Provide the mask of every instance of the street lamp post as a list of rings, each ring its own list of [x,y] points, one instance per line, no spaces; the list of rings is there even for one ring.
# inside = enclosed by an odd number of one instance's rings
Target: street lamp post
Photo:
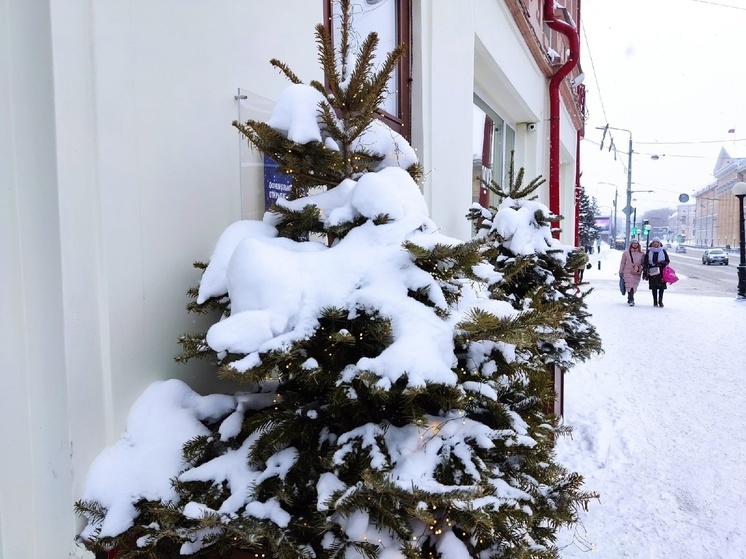
[[[746,182],[737,182],[733,187],[732,192],[738,198],[739,212],[740,261],[737,269],[738,271],[738,300],[746,300],[746,239],[744,221],[744,197],[746,197]]]

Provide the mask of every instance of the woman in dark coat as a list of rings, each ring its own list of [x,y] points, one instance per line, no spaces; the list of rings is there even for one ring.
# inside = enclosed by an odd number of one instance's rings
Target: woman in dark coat
[[[662,269],[670,263],[667,252],[662,247],[660,239],[654,236],[645,255],[643,266],[643,277],[649,281],[649,288],[652,292],[653,297],[654,307],[663,307],[663,294],[668,284],[662,280]]]

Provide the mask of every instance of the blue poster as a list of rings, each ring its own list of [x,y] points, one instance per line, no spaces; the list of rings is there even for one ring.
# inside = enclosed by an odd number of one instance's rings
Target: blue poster
[[[264,181],[265,203],[265,210],[269,210],[278,198],[285,198],[289,194],[293,180],[293,176],[283,173],[279,171],[277,162],[265,154],[264,157]]]

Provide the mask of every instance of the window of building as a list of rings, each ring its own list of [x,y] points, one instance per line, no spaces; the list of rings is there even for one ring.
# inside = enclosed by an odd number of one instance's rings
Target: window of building
[[[495,203],[494,194],[483,183],[493,181],[502,187],[507,184],[511,154],[515,147],[515,129],[509,125],[479,98],[475,96],[473,108],[473,170],[472,201],[476,202],[485,207]]]
[[[411,139],[411,116],[410,101],[411,97],[410,60],[411,53],[410,14],[410,0],[352,0],[353,14],[352,23],[354,30],[352,39],[353,51],[372,30],[378,33],[379,43],[376,60],[381,62],[396,45],[403,43],[407,46],[407,50],[390,79],[388,86],[389,94],[381,109],[381,118],[390,127],[409,140]],[[326,20],[331,26],[335,44],[339,42],[339,24],[341,13],[339,2],[332,0],[326,0],[324,5]]]

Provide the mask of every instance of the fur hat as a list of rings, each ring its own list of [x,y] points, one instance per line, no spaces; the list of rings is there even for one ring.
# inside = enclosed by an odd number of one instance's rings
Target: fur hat
[[[657,236],[650,240],[652,241],[649,242],[656,242],[661,243],[661,239]]]

